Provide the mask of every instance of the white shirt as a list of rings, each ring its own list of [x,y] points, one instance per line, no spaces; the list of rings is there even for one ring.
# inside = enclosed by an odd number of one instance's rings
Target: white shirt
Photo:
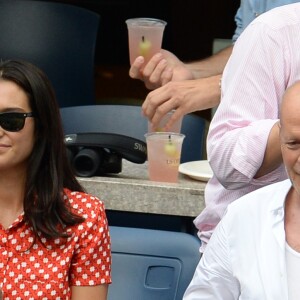
[[[287,242],[286,245],[286,262],[287,270],[288,286],[288,290],[289,300],[299,300],[300,298],[300,286],[299,282],[300,274],[300,253],[291,248],[288,244]]]
[[[202,213],[195,220],[195,224],[199,231],[199,236],[204,247],[215,227],[222,217],[229,203],[248,193],[261,187],[287,178],[284,166],[280,167],[269,174],[258,179],[253,179],[262,163],[269,134],[272,127],[279,119],[279,110],[284,92],[291,85],[300,78],[300,2],[276,8],[261,15],[250,24],[241,35],[235,44],[232,54],[224,70],[222,82],[222,98],[219,106],[210,125],[207,141],[207,149],[208,159],[215,174],[206,186],[205,195],[206,206]]]
[[[291,187],[290,179],[264,187],[246,195],[228,206],[228,211],[215,230],[208,244],[198,265],[193,278],[184,296],[183,300],[284,300],[288,300],[288,292],[285,249],[284,212],[284,202],[287,194]]]

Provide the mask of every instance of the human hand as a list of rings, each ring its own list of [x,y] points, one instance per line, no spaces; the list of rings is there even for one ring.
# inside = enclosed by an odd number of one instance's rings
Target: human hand
[[[187,68],[185,64],[182,62],[174,55],[170,52],[162,49],[161,51],[153,56],[147,64],[147,65],[143,67],[144,62],[144,58],[141,56],[137,57],[131,66],[129,72],[129,76],[135,79],[139,79],[145,82],[145,86],[149,89],[155,89],[166,84],[171,81],[178,81],[190,79],[193,79],[193,75],[191,71]]]
[[[217,106],[220,101],[220,90],[219,85],[220,75],[194,80],[177,81],[179,82],[172,81],[153,91],[148,94],[142,106],[143,113],[149,120],[151,122],[153,127],[157,127],[163,116],[170,111],[175,109],[174,113],[168,122],[165,127],[167,131],[178,119],[186,114],[200,110],[208,109]]]

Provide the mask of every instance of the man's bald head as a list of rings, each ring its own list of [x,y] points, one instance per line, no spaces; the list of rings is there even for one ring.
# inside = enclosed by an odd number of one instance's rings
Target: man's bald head
[[[300,123],[300,81],[297,81],[292,85],[288,88],[284,94],[283,99],[281,106],[280,119],[281,126],[284,126],[286,122],[295,122],[295,121]]]

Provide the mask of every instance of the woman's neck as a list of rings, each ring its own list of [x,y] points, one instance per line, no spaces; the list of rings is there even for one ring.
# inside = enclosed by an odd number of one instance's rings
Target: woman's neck
[[[23,211],[23,206],[25,191],[25,180],[23,175],[15,173],[11,175],[7,173],[4,174],[0,172],[0,223],[4,228],[8,228],[11,224]]]

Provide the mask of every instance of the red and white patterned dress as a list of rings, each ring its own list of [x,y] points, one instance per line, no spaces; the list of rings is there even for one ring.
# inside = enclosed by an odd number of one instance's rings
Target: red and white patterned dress
[[[65,200],[69,202],[75,213],[86,218],[83,223],[67,227],[67,232],[72,235],[68,239],[59,238],[52,240],[42,238],[42,242],[38,239],[34,240],[34,236],[30,226],[23,220],[23,213],[6,231],[0,224],[0,282],[4,299],[22,300],[27,299],[71,299],[71,286],[90,286],[111,283],[111,262],[110,239],[104,205],[99,199],[88,194],[70,191],[65,188]]]

